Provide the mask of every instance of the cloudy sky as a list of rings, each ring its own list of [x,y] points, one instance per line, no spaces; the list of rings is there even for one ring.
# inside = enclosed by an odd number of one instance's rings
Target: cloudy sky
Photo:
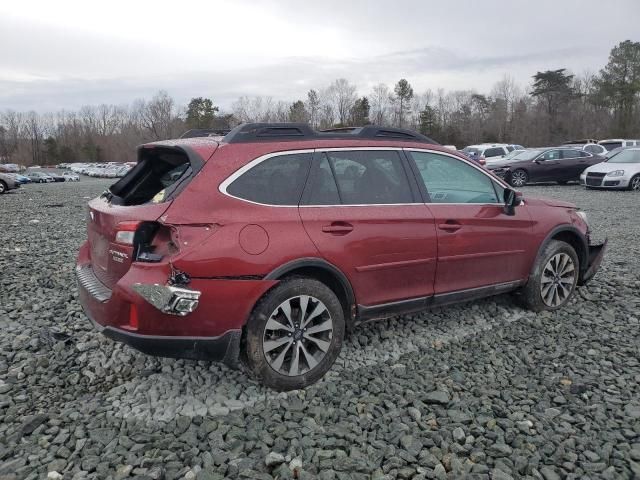
[[[490,91],[492,84],[508,74],[524,87],[536,71],[567,67],[575,73],[595,72],[606,63],[610,48],[624,39],[640,40],[640,0],[449,0],[445,1],[409,0],[320,0],[228,0],[176,1],[110,0],[106,2],[59,0],[24,0],[0,2],[0,109],[45,111],[77,108],[84,104],[114,103],[126,104],[164,88],[183,105],[193,96],[208,96],[225,109],[240,95],[270,95],[276,99],[292,100],[303,97],[308,89],[325,87],[335,78],[344,77],[356,84],[363,95],[379,82],[393,85],[401,77],[407,78],[417,92],[439,88]]]

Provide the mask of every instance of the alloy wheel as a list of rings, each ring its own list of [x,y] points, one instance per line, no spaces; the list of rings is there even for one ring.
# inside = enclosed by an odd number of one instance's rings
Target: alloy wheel
[[[2,182],[0,182],[0,194],[4,193],[5,189],[4,183]]]
[[[313,296],[302,295],[288,298],[278,306],[270,316],[266,324],[263,337],[263,352],[269,366],[278,373],[289,376],[298,376],[313,370],[325,357],[330,347],[333,334],[333,321],[328,309],[323,302]]]
[[[511,182],[513,186],[517,187],[521,187],[525,185],[527,181],[527,176],[525,172],[520,170],[517,170],[511,174]]]
[[[640,176],[635,176],[631,181],[631,190],[636,191],[640,191]]]
[[[542,273],[540,286],[542,301],[549,307],[555,308],[564,303],[572,293],[575,282],[575,276],[576,272],[574,262],[570,255],[563,253],[557,253],[551,257],[545,266]]]

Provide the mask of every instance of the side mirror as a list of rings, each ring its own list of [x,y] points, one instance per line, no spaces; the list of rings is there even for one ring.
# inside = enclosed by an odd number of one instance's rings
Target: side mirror
[[[515,207],[519,205],[522,201],[523,197],[522,193],[511,189],[504,189],[504,214],[511,216],[515,215]]]

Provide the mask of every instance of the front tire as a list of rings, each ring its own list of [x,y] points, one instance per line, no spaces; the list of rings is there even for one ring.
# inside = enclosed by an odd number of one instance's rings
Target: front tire
[[[640,174],[638,174],[631,178],[631,179],[628,186],[629,190],[633,191],[640,192]]]
[[[0,194],[2,194],[6,192],[8,188],[5,182],[1,180],[0,181]]]
[[[543,249],[537,259],[527,284],[520,292],[520,297],[527,308],[536,312],[559,309],[566,304],[575,290],[577,284],[580,268],[578,256],[572,246],[564,242],[552,239]]]
[[[517,169],[511,173],[509,181],[510,185],[514,187],[519,188],[525,186],[528,182],[529,178],[527,172],[522,169]]]
[[[344,312],[341,303],[333,291],[323,283],[311,278],[293,277],[282,281],[265,295],[256,305],[246,326],[242,358],[250,375],[262,384],[279,391],[284,391],[304,388],[318,381],[330,369],[340,352],[344,338],[345,328]]]

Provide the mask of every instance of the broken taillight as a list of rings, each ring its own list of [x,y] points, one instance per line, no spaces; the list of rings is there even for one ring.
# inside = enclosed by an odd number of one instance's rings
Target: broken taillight
[[[126,245],[133,245],[134,241],[135,234],[141,222],[137,221],[128,221],[124,222],[120,222],[116,227],[115,242]]]

